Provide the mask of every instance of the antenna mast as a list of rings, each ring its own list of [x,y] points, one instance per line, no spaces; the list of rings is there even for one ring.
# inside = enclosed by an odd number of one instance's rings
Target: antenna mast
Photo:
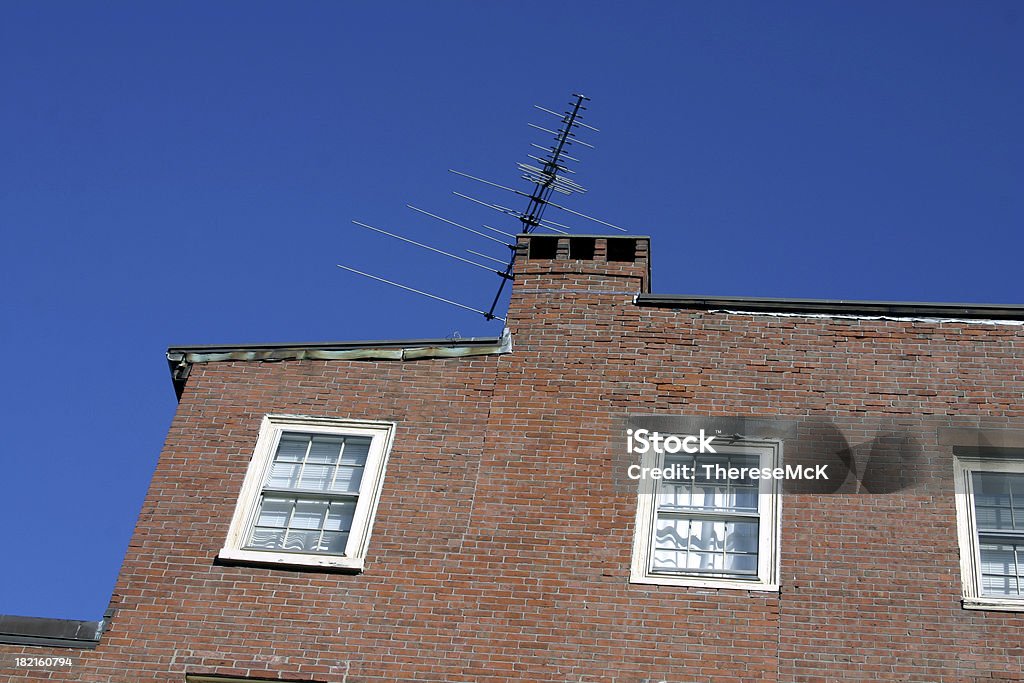
[[[526,209],[521,212],[502,205],[474,198],[458,192],[453,195],[519,220],[522,233],[531,233],[541,228],[557,234],[569,234],[571,226],[544,218],[545,209],[549,207],[621,231],[625,229],[550,201],[554,193],[569,195],[586,192],[585,188],[566,176],[576,173],[566,164],[580,161],[568,153],[568,147],[577,144],[590,149],[594,146],[577,138],[576,130],[581,128],[597,132],[597,128],[581,122],[589,97],[574,93],[566,111],[561,113],[535,105],[536,109],[561,119],[557,130],[528,123],[531,128],[553,135],[553,142],[547,147],[532,143],[534,148],[544,152],[543,156],[529,154],[530,163],[517,163],[521,178],[533,184],[533,190],[529,193],[452,169],[454,174],[513,194],[527,200]],[[490,307],[486,311],[406,285],[339,264],[345,270],[482,315],[488,320],[505,320],[495,313],[506,283],[513,278],[516,250],[513,234],[484,224],[483,228],[493,234],[486,233],[407,203],[409,209],[507,248],[510,255],[500,259],[471,249],[465,251],[478,258],[498,264],[490,266],[359,221],[351,221],[358,226],[462,263],[499,275],[501,281]]]
[[[571,111],[564,114],[561,127],[556,134],[555,143],[543,160],[544,166],[540,169],[523,163],[519,163],[520,170],[524,171],[524,179],[533,180],[535,185],[526,210],[520,217],[524,233],[530,233],[538,227],[551,195],[557,186],[576,191],[585,191],[581,186],[559,175],[559,171],[570,171],[566,167],[560,164],[566,145],[581,141],[569,139],[576,137],[572,130],[576,126],[581,110],[586,110],[582,103],[590,100],[585,95],[573,93],[576,99]],[[540,128],[546,132],[553,132]]]
[[[542,159],[543,167],[539,168],[523,163],[518,164],[519,169],[524,172],[523,178],[534,182],[534,189],[529,198],[526,210],[518,216],[523,228],[523,233],[531,233],[543,224],[541,220],[552,194],[556,189],[566,194],[573,192],[585,192],[585,189],[564,177],[559,172],[573,172],[560,163],[564,156],[569,158],[565,151],[565,147],[576,142],[586,145],[576,139],[572,128],[585,125],[578,121],[586,107],[582,104],[590,99],[584,95],[573,92],[574,101],[571,110],[560,115],[553,111],[537,107],[543,111],[562,117],[561,128],[555,133],[555,142],[547,151],[547,155]],[[507,281],[511,280],[515,261],[515,250],[513,250],[499,286],[489,309],[483,316],[489,321],[495,318],[494,313]],[[546,132],[555,132],[534,126]]]

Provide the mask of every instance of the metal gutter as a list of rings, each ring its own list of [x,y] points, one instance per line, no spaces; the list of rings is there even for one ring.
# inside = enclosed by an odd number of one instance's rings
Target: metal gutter
[[[404,361],[437,358],[455,358],[509,353],[512,349],[511,332],[506,328],[500,337],[361,341],[342,342],[175,346],[169,347],[166,354],[176,392],[179,399],[193,364],[223,361],[345,360],[399,360]]]
[[[908,302],[740,297],[714,297],[704,296],[639,294],[635,299],[635,303],[640,306],[705,310],[727,310],[741,312],[752,312],[884,317],[971,320],[1024,320],[1024,305],[954,303]]]
[[[37,646],[84,649],[92,649],[96,647],[113,613],[108,611],[100,621],[88,621],[7,615],[0,615],[0,643]]]

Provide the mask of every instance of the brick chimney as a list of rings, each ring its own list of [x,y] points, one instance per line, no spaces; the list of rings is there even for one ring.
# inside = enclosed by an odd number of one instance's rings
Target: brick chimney
[[[517,239],[517,252],[514,272],[516,289],[520,290],[533,288],[628,292],[633,294],[650,292],[649,236],[560,235],[520,234]]]
[[[512,328],[535,317],[548,317],[569,304],[573,309],[594,305],[605,306],[617,303],[631,303],[635,294],[650,293],[649,236],[564,235],[530,234],[518,235],[512,294],[509,309],[509,320]]]

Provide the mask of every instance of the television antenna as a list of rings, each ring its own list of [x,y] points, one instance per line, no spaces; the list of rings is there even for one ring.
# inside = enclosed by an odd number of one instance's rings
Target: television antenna
[[[572,226],[545,217],[547,207],[620,231],[625,229],[552,201],[554,194],[569,196],[586,193],[587,189],[569,177],[576,171],[568,166],[580,160],[567,152],[573,145],[591,149],[593,145],[580,139],[576,133],[583,130],[599,132],[597,128],[581,121],[589,98],[574,92],[566,110],[561,113],[534,104],[535,109],[560,119],[557,129],[529,123],[530,127],[551,136],[549,145],[530,144],[544,155],[526,154],[529,161],[516,164],[522,179],[532,184],[531,191],[527,192],[450,168],[452,174],[513,194],[527,203],[522,211],[497,203],[483,200],[458,192],[452,192],[458,197],[518,220],[520,233],[531,233],[541,229],[558,234],[571,234]],[[515,247],[516,234],[484,224],[479,229],[467,226],[432,212],[407,204],[412,211],[505,247],[509,250],[506,258],[497,258],[473,249],[464,250],[471,255],[497,265],[489,265],[382,229],[361,221],[352,220],[355,225],[487,271],[501,279],[490,306],[486,310],[474,307],[338,263],[344,270],[482,315],[487,320],[506,320],[495,313],[507,283],[512,280],[516,254]]]

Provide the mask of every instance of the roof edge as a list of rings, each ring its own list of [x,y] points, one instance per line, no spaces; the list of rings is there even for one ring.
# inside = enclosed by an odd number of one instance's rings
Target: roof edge
[[[0,615],[0,643],[63,648],[92,649],[97,646],[112,614],[109,610],[100,621],[86,621],[66,619],[9,615]]]
[[[635,299],[635,303],[640,306],[710,310],[726,309],[753,312],[868,316],[902,318],[947,318],[969,320],[1024,320],[1024,305],[885,301],[734,297],[682,295],[640,294]]]
[[[177,346],[168,347],[166,355],[177,396],[179,400],[193,364],[224,361],[346,360],[415,360],[437,358],[455,358],[471,356],[503,354],[512,352],[511,332],[506,328],[500,337],[359,341],[342,342]]]

